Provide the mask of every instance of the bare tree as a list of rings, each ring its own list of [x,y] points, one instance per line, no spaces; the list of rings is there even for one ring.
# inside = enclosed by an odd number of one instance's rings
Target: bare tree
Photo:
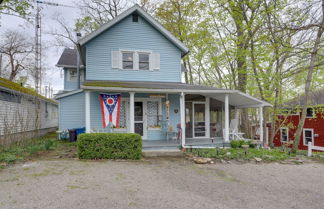
[[[119,0],[82,0],[82,1],[79,5],[81,12],[81,18],[77,19],[77,21],[75,25],[77,31],[82,31],[86,33],[89,33],[95,30],[101,25],[109,21],[114,18],[118,15],[124,10],[130,6],[130,3],[135,3],[131,1]]]
[[[310,52],[310,58],[309,65],[307,69],[307,76],[305,84],[305,99],[304,103],[302,107],[302,113],[294,138],[293,150],[296,151],[300,142],[301,133],[304,126],[305,120],[306,117],[308,104],[310,99],[309,98],[312,81],[314,68],[319,60],[318,59],[318,52],[320,48],[320,45],[323,40],[322,41],[322,36],[324,32],[324,0],[321,0],[321,14],[319,18],[313,17],[312,19],[316,21],[314,23],[310,23],[306,26],[302,26],[297,30],[314,30],[315,27],[316,29],[316,37]]]
[[[21,32],[14,30],[8,30],[1,35],[0,46],[0,53],[4,54],[6,56],[7,60],[7,64],[5,64],[4,69],[8,71],[9,73],[9,80],[14,80],[18,74],[24,70],[26,65],[30,62],[30,59],[29,59],[32,54],[33,50],[33,45],[28,41],[30,40],[26,35]]]

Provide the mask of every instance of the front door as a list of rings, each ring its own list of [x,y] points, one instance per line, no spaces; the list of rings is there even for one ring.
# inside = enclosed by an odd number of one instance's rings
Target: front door
[[[144,136],[144,111],[143,102],[135,102],[134,111],[134,121],[135,133],[140,134],[142,136]]]
[[[205,117],[205,103],[199,103],[193,102],[193,135],[195,138],[204,137],[206,136]]]

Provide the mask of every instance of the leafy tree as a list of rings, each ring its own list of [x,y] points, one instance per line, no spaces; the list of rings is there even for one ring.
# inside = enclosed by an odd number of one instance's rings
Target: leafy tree
[[[28,1],[10,0],[1,0],[0,5],[0,14],[12,15],[15,16],[24,18],[28,18],[28,15],[30,15],[30,11],[29,10],[32,6],[30,2]]]

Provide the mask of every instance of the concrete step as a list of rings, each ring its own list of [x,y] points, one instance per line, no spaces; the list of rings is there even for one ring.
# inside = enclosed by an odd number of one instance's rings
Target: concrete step
[[[143,149],[142,152],[143,156],[146,157],[179,157],[183,156],[183,153],[178,149],[155,149],[151,148],[153,149]]]

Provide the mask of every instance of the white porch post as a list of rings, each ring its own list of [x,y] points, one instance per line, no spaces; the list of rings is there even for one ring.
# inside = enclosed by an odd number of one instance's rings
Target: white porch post
[[[206,137],[209,138],[210,138],[210,99],[207,95],[205,98],[206,99],[205,103],[206,101],[205,106],[205,125]]]
[[[264,143],[263,128],[263,108],[261,105],[259,108],[259,119],[260,133],[260,142]]]
[[[225,142],[229,142],[229,95],[227,94],[225,94],[225,105],[224,103],[225,107],[225,133],[224,140]]]
[[[182,91],[181,93],[180,98],[180,109],[181,125],[181,144],[183,148],[185,144],[185,95]]]
[[[129,112],[130,116],[129,114],[130,122],[130,130],[129,128],[130,133],[135,133],[134,120],[134,98],[135,92],[129,92],[130,98],[130,108]]]
[[[85,123],[86,133],[90,133],[91,127],[90,112],[90,91],[85,91]]]

